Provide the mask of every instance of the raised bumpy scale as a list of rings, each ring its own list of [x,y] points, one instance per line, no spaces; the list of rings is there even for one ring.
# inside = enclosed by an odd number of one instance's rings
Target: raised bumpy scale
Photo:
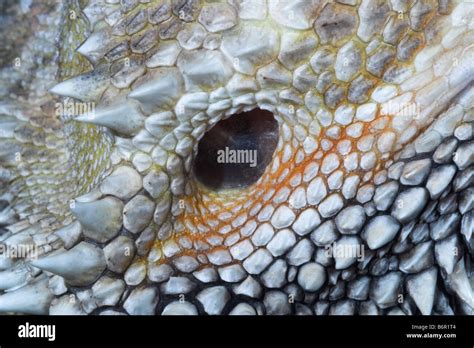
[[[332,314],[473,314],[474,148],[474,1],[463,0],[239,0],[217,1],[191,0],[134,0],[6,1],[1,3],[0,99],[0,312],[40,314]],[[199,180],[195,166],[199,146],[215,126],[230,132],[240,127],[253,129],[253,144],[262,135],[258,154],[269,159],[253,182],[243,184],[249,165],[222,178],[233,187],[210,186],[204,179],[217,175],[203,161]],[[227,122],[248,111],[245,122],[229,127]],[[218,139],[242,142],[244,138],[225,134]],[[270,112],[270,123],[261,122]],[[205,143],[212,149],[212,138]]]

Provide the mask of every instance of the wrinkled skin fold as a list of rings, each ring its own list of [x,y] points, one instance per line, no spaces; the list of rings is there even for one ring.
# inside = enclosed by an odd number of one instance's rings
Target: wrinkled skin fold
[[[0,70],[0,313],[55,314],[177,314],[432,315],[473,314],[474,150],[474,2],[463,0],[293,0],[240,0],[218,1],[190,0],[95,0],[43,1],[7,1],[0,5],[2,41]],[[265,133],[256,120],[252,127],[277,145],[258,147],[268,162],[257,181],[221,188],[206,186],[193,171],[200,140],[218,123],[253,109],[271,112],[279,130]],[[252,169],[239,166],[242,176]]]

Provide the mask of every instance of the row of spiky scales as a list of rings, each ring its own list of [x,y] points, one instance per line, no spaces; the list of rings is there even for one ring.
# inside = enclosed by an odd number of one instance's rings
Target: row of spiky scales
[[[82,244],[60,262],[43,262],[36,260],[44,254],[65,256],[66,249],[71,247],[71,241],[80,233],[80,229],[69,209],[69,202],[77,196],[89,190],[97,181],[107,162],[100,160],[108,154],[110,146],[102,128],[70,121],[70,115],[62,112],[70,101],[58,98],[47,91],[58,81],[93,70],[93,66],[75,51],[88,33],[89,24],[80,10],[84,2],[74,0],[65,2],[51,1],[15,2],[5,5],[5,21],[22,33],[22,40],[9,40],[11,27],[2,28],[3,46],[11,55],[0,71],[3,84],[1,92],[0,115],[0,238],[2,249],[0,265],[0,312],[11,312],[41,314],[48,313],[50,303],[54,296],[50,289],[51,273],[45,274],[41,269],[56,270],[67,278],[67,273],[87,278],[87,260],[93,262],[95,248],[89,244]],[[92,150],[97,153],[98,157],[87,157]],[[99,156],[101,151],[105,156]]]

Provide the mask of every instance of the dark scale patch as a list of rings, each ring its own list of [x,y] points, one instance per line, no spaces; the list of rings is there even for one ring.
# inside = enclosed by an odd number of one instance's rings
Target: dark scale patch
[[[397,47],[397,56],[398,60],[403,61],[407,61],[411,59],[419,49],[421,49],[424,42],[423,35],[419,33],[409,32],[402,39]]]
[[[367,70],[374,75],[380,77],[382,76],[387,66],[391,64],[395,57],[395,49],[388,45],[381,45],[373,55],[368,58],[366,65]]]
[[[451,13],[453,6],[453,1],[451,0],[438,0],[438,13],[443,15],[447,15]]]
[[[122,11],[126,13],[134,9],[138,4],[139,3],[135,0],[121,0],[120,2],[122,10]]]
[[[179,17],[179,19],[185,22],[190,22],[195,20],[200,11],[201,7],[201,0],[173,0],[173,14]]]
[[[422,30],[428,22],[430,18],[434,17],[434,5],[431,0],[418,0],[415,4],[411,9],[409,15],[412,30],[418,31]]]
[[[346,41],[355,33],[358,25],[358,17],[355,8],[339,4],[330,3],[326,5],[316,21],[314,27],[316,32],[321,39],[322,44],[334,44],[340,41]]]
[[[385,28],[383,33],[383,37],[385,42],[392,45],[396,45],[399,41],[404,33],[407,29],[409,25],[409,21],[407,16],[401,16],[397,14],[392,14]]]
[[[161,3],[161,2],[157,4],[148,9],[148,19],[150,23],[154,24],[158,24],[163,22],[171,17],[171,5],[166,2]]]
[[[362,103],[366,102],[369,98],[370,92],[375,85],[375,81],[372,80],[362,75],[361,75],[354,79],[349,87],[348,94],[348,100],[352,103]]]
[[[171,39],[176,37],[179,31],[183,29],[183,22],[175,17],[172,17],[172,18],[162,23],[158,26],[158,31],[160,39],[165,40]]]
[[[334,84],[326,91],[325,96],[325,102],[328,107],[334,109],[336,109],[339,104],[344,100],[345,94],[345,88],[341,86]]]

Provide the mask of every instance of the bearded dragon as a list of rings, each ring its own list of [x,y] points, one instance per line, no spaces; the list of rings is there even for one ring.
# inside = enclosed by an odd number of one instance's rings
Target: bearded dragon
[[[473,314],[474,148],[474,2],[466,0],[240,0],[218,1],[188,0],[22,0],[2,4],[2,34],[0,122],[0,312],[36,314],[164,314],[294,314],[315,315]],[[234,134],[239,127],[251,133],[258,165],[233,167],[225,163],[215,166],[202,148],[218,152],[229,140],[238,149],[246,134]]]

